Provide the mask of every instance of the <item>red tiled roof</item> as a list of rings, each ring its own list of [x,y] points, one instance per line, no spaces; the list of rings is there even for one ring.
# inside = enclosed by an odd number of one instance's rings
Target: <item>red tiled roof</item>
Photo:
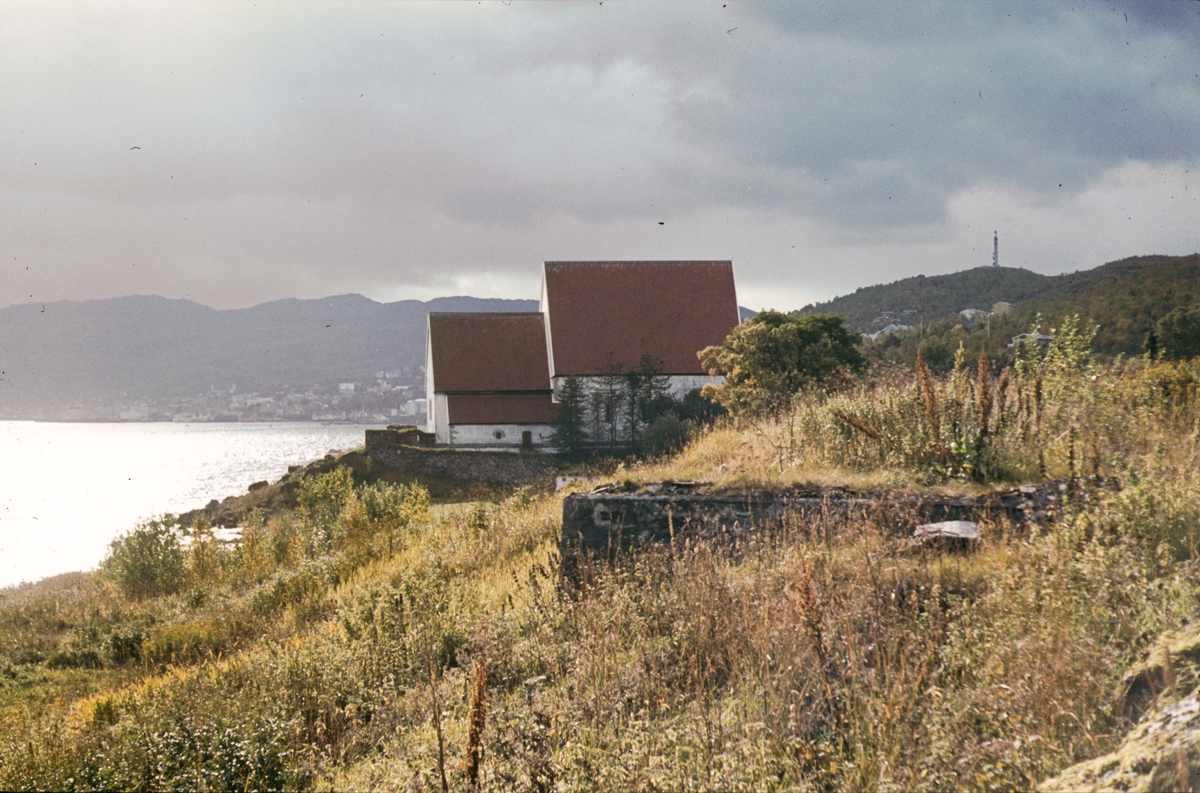
[[[474,392],[550,391],[544,319],[540,313],[430,313],[429,318],[429,344],[431,349],[434,391],[439,393]]]
[[[705,347],[720,344],[740,322],[731,261],[624,261],[620,262],[545,262],[542,310],[546,315],[553,352],[552,370],[555,376],[602,374],[611,360],[633,368],[646,352],[662,360],[664,374],[705,374],[696,354]]]
[[[551,396],[548,390],[544,393],[472,394],[452,394],[447,397],[448,423],[453,424],[549,424],[553,416]]]

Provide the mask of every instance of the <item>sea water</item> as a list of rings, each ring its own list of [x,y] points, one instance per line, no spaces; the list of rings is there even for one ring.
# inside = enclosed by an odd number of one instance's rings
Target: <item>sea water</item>
[[[213,499],[244,493],[251,482],[277,480],[293,465],[306,464],[332,451],[362,446],[366,427],[309,423],[139,423],[113,424],[0,422],[0,588],[69,571],[94,569],[103,559],[111,540],[147,519],[202,507]]]

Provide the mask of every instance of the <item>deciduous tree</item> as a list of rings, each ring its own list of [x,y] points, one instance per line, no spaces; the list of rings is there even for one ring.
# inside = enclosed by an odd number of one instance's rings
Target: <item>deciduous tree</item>
[[[723,375],[726,379],[724,386],[707,388],[707,394],[734,413],[779,412],[802,387],[828,383],[843,372],[860,370],[866,362],[857,348],[858,338],[850,332],[841,316],[828,314],[791,315],[776,311],[764,311],[735,328],[721,345],[709,347],[699,353],[702,364],[711,375]]]
[[[1162,318],[1157,325],[1157,340],[1162,357],[1171,360],[1186,360],[1200,355],[1200,305],[1177,307]]]

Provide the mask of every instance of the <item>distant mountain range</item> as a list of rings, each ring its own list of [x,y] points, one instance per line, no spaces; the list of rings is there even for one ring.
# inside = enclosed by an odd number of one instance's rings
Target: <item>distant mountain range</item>
[[[879,330],[879,324],[872,322],[884,311],[895,311],[898,321],[910,324],[933,322],[968,308],[987,310],[1000,301],[1016,304],[1009,321],[1023,328],[1040,313],[1050,322],[1058,322],[1064,315],[1077,314],[1084,320],[1093,320],[1101,326],[1094,345],[1097,352],[1107,355],[1140,353],[1146,332],[1164,315],[1177,306],[1200,300],[1200,253],[1187,256],[1144,256],[1118,260],[1090,270],[1055,276],[1045,276],[1024,269],[984,267],[941,276],[907,278],[893,283],[861,288],[848,295],[805,307],[802,313],[829,312],[843,314],[852,328],[861,331]],[[906,319],[899,316],[905,309],[918,311]]]
[[[426,317],[430,311],[510,312],[538,310],[536,300],[483,299],[464,296],[380,303],[358,295],[344,295],[317,300],[285,299],[239,310],[215,310],[193,302],[152,296],[12,306],[0,310],[0,416],[31,415],[31,411],[102,401],[169,400],[218,390],[269,393],[321,383],[371,380],[378,371],[404,371],[400,379],[419,385],[424,356]],[[905,322],[935,322],[966,308],[989,309],[1000,300],[1017,305],[1005,322],[1006,329],[1026,326],[1039,311],[1051,323],[1072,312],[1100,323],[1096,351],[1109,355],[1139,353],[1147,330],[1173,308],[1200,299],[1200,253],[1182,257],[1150,256],[1123,259],[1089,270],[1052,277],[1014,268],[979,268],[941,276],[907,278],[890,284],[860,288],[852,294],[803,308],[804,312],[841,312],[855,330],[871,331],[882,311],[916,310]]]
[[[190,301],[152,296],[12,306],[0,310],[0,408],[9,412],[104,400],[169,399],[207,392],[211,389],[266,392],[330,381],[359,381],[372,378],[377,371],[408,369],[411,379],[419,381],[418,369],[424,362],[426,318],[430,311],[512,312],[537,310],[537,301],[455,297],[380,303],[356,294],[313,300],[285,299],[239,310],[215,310]]]

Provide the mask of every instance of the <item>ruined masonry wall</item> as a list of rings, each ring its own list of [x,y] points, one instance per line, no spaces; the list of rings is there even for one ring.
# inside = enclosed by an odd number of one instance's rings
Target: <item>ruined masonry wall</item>
[[[447,449],[423,449],[402,445],[368,446],[365,453],[386,466],[467,481],[475,481],[496,484],[529,484],[552,481],[558,472],[556,461],[552,456],[536,453],[495,452],[483,451],[462,451]]]

